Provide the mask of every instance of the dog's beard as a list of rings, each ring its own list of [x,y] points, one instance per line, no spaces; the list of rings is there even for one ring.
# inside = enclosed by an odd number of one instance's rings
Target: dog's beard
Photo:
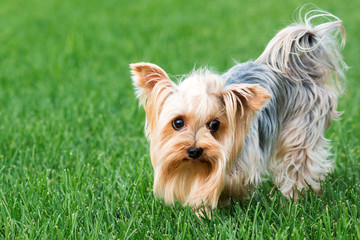
[[[226,161],[228,155],[219,142],[207,140],[198,143],[204,150],[203,156],[196,160],[191,160],[187,155],[187,149],[191,146],[192,142],[182,136],[169,140],[156,148],[157,160],[155,170],[154,191],[155,195],[164,199],[165,203],[172,204],[177,200],[185,205],[188,204],[194,207],[201,207],[203,204],[207,206],[215,207],[220,194],[224,186],[225,179]]]

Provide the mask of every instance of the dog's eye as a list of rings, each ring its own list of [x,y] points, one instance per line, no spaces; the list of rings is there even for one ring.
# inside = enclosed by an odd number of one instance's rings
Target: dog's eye
[[[214,132],[218,130],[220,126],[220,122],[217,120],[214,120],[210,121],[207,125],[207,127],[209,130]]]
[[[176,119],[172,122],[172,126],[175,130],[179,130],[184,127],[185,123],[183,119],[182,118],[178,118]]]

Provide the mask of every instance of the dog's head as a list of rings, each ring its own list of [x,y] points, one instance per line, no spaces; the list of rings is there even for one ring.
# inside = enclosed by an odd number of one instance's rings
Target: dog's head
[[[247,84],[235,84],[226,86],[220,76],[207,70],[198,70],[188,76],[185,80],[178,84],[171,81],[166,72],[156,65],[148,63],[139,63],[130,65],[137,96],[146,111],[146,132],[150,141],[150,151],[152,164],[155,172],[154,187],[154,194],[164,199],[166,203],[172,203],[177,200],[184,204],[188,204],[195,207],[205,205],[211,207],[215,207],[225,183],[225,174],[230,168],[237,156],[238,151],[242,148],[246,133],[250,126],[251,116],[262,107],[270,96],[265,90],[257,85]]]

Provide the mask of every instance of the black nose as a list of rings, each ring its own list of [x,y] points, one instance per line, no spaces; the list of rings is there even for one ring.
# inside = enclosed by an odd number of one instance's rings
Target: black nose
[[[201,148],[190,147],[187,151],[189,157],[193,159],[195,159],[199,158],[202,154],[203,153],[203,149]]]

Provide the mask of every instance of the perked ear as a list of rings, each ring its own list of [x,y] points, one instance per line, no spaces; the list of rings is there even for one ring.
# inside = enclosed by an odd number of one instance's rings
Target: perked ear
[[[132,76],[133,83],[136,88],[136,94],[138,98],[142,100],[146,100],[156,84],[162,82],[170,86],[172,85],[170,80],[168,76],[165,71],[158,66],[154,64],[141,62],[141,63],[130,64]]]
[[[136,63],[130,65],[132,76],[133,83],[135,87],[137,96],[140,100],[140,102],[143,106],[146,113],[148,124],[147,131],[149,135],[154,129],[163,104],[165,100],[174,90],[174,84],[169,78],[165,71],[158,66],[154,64],[148,63]]]
[[[130,68],[132,69],[131,74],[132,72],[132,77],[134,85],[140,88],[148,89],[152,89],[155,85],[158,82],[162,80],[169,80],[169,78],[165,71],[158,66],[154,64],[141,62],[142,63],[138,63],[130,64]]]
[[[148,99],[155,86],[161,85],[157,87],[157,91],[161,91],[164,88],[172,88],[173,84],[164,70],[163,70],[158,66],[154,64],[141,62],[142,63],[136,63],[130,64],[131,71],[133,83],[135,87],[136,91],[136,97],[140,99],[140,102],[144,105]]]
[[[256,111],[259,111],[264,105],[265,107],[266,102],[271,96],[266,90],[258,85],[254,84],[234,84],[226,87],[222,95],[223,100],[226,113],[229,123],[229,127],[230,133],[234,136],[231,141],[228,145],[232,146],[230,153],[230,162],[234,162],[238,154],[238,150],[242,148],[244,143],[245,137],[251,125],[251,116],[254,116]]]
[[[230,86],[224,91],[223,97],[226,107],[228,114],[235,116],[237,111],[241,110],[241,115],[248,114],[245,112],[249,110],[253,113],[260,110],[266,103],[266,102],[271,96],[265,89],[256,84],[235,84]]]

